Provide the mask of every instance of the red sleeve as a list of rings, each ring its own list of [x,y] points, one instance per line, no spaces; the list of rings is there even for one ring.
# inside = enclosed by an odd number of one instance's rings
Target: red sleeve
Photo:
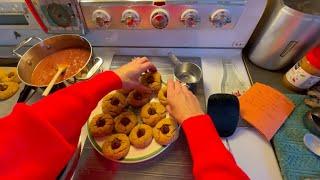
[[[4,118],[0,119],[0,127],[1,131],[0,142],[0,177],[6,178],[10,178],[14,177],[19,178],[55,179],[56,177],[71,157],[78,140],[81,128],[98,102],[104,95],[113,90],[121,88],[122,84],[120,78],[114,73],[110,71],[97,75],[90,80],[78,83],[54,93],[49,96],[30,106],[23,104],[17,104],[11,114]]]
[[[199,115],[185,120],[182,126],[187,138],[193,161],[193,173],[195,178],[199,180],[206,179],[249,179],[247,175],[238,167],[230,152],[226,149],[221,140],[212,122],[210,117],[207,115]]]

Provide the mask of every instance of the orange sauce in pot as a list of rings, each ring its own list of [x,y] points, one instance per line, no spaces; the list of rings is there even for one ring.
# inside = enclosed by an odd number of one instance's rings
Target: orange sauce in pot
[[[31,77],[31,82],[36,85],[43,86],[48,85],[51,80],[56,73],[58,68],[57,69],[57,64],[63,64],[67,65],[67,67],[66,71],[62,74],[60,76],[57,81],[61,81],[69,78],[73,76],[85,65],[87,61],[90,57],[90,51],[86,49],[78,48],[68,48],[70,49],[66,49],[59,51],[58,51],[42,59],[38,64],[34,70]]]

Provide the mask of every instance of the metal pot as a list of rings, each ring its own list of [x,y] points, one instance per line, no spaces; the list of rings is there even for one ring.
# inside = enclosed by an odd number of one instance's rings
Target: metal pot
[[[174,70],[174,74],[175,78],[188,87],[191,91],[195,90],[196,86],[200,81],[202,77],[202,69],[197,65],[193,63],[187,62],[181,62],[173,53],[169,52],[168,55],[171,60],[175,65]]]
[[[90,78],[94,73],[98,71],[103,62],[102,58],[96,57],[94,59],[93,54],[92,47],[89,41],[83,37],[78,35],[69,34],[60,35],[52,36],[43,40],[38,37],[30,37],[24,40],[14,48],[13,53],[20,58],[19,62],[17,66],[18,75],[22,82],[30,86],[37,87],[44,87],[46,86],[41,86],[31,83],[31,77],[33,72],[38,63],[44,59],[47,56],[61,50],[68,48],[82,48],[86,49],[90,52],[90,56],[87,60],[84,66],[81,68],[74,74],[70,78],[54,83],[58,84],[66,80],[71,81],[81,80]],[[22,55],[16,52],[21,48],[34,39],[40,41],[29,49]],[[83,76],[77,76],[83,69],[89,71]]]

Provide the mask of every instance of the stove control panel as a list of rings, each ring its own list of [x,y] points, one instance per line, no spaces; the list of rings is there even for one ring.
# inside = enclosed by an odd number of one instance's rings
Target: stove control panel
[[[152,30],[161,29],[181,29],[190,30],[195,29],[208,30],[233,29],[244,11],[247,1],[245,0],[223,0],[201,1],[170,1],[148,0],[140,1],[118,0],[102,0],[98,1],[80,0],[80,6],[87,26],[89,30],[100,29],[129,29],[141,30],[146,29]],[[97,16],[97,12],[105,12],[98,14]]]

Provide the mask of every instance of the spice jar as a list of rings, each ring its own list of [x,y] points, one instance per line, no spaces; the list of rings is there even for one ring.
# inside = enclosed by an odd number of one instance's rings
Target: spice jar
[[[315,48],[310,51],[299,61],[284,75],[283,81],[285,86],[291,90],[298,92],[300,92],[309,88],[315,84],[320,81],[320,44],[319,46]]]

